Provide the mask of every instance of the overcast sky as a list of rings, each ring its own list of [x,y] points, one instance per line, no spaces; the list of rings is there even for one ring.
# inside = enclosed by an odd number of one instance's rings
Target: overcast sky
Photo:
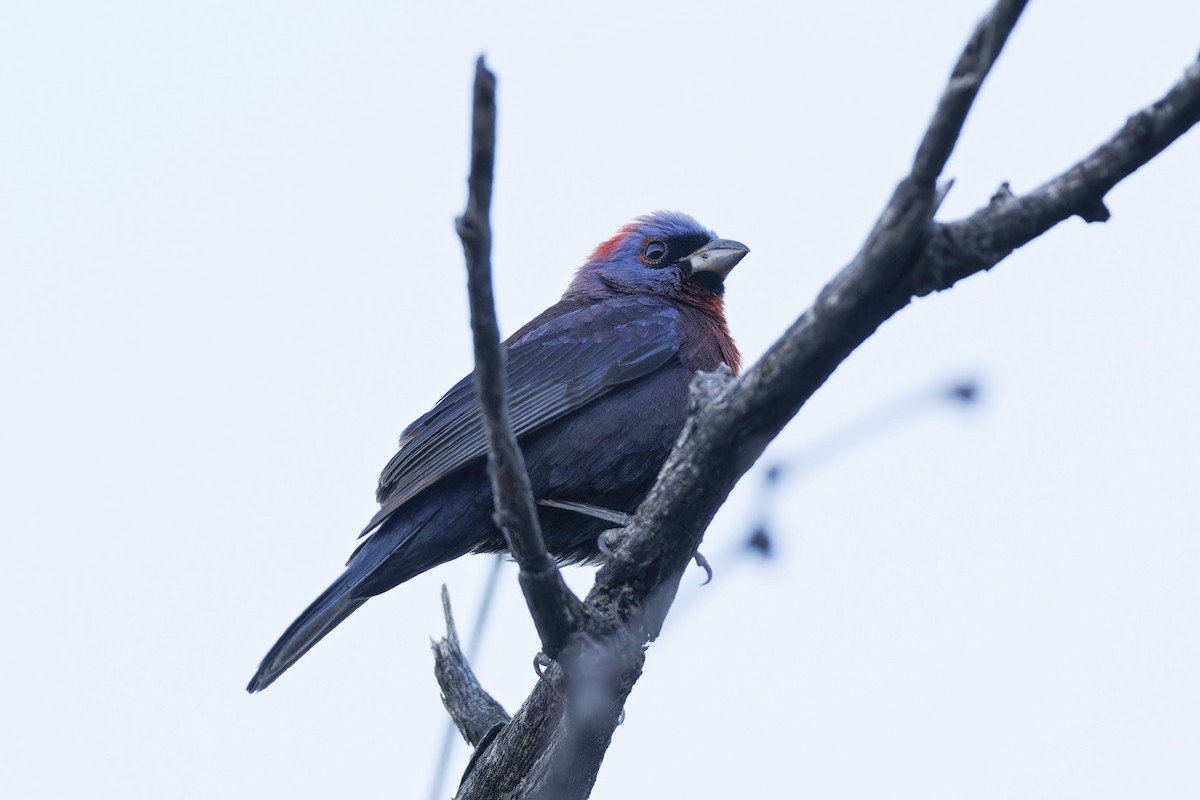
[[[472,60],[485,51],[501,82],[494,257],[501,324],[509,332],[553,302],[591,249],[636,214],[675,208],[753,249],[727,282],[729,323],[748,361],[758,357],[856,249],[910,158],[958,52],[986,2],[513,5],[474,3],[8,3],[0,14],[0,420],[0,595],[7,610],[0,682],[0,791],[7,797],[426,797],[445,718],[432,674],[429,639],[442,633],[438,587],[446,581],[467,630],[490,562],[472,557],[435,570],[369,603],[261,696],[242,689],[275,637],[337,575],[373,505],[374,484],[402,429],[470,368],[463,267],[451,221],[464,205]],[[762,565],[734,555],[756,519],[762,465],[747,476],[704,540],[717,576],[702,590],[694,569],[630,699],[593,797],[1195,797],[1200,795],[1200,521],[1196,485],[1199,468],[1200,133],[1194,132],[1109,194],[1110,223],[1066,222],[991,271],[901,311],[839,369],[764,457],[788,460],[860,416],[962,375],[979,379],[982,402],[970,410],[941,405],[795,474],[771,509],[777,558]],[[1034,1],[981,94],[948,169],[957,181],[940,214],[953,219],[983,204],[1003,180],[1021,193],[1063,170],[1175,82],[1200,48],[1200,4],[1190,0],[1107,3]],[[509,565],[477,667],[483,683],[512,711],[531,689],[537,641]],[[593,570],[570,569],[569,581],[585,592]]]

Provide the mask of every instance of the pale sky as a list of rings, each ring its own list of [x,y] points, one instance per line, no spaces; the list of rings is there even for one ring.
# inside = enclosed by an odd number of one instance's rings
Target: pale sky
[[[0,679],[0,793],[11,798],[426,797],[444,723],[428,643],[443,632],[437,588],[447,582],[466,631],[490,562],[477,556],[441,567],[367,604],[261,696],[242,690],[261,657],[296,614],[337,575],[373,509],[374,484],[402,429],[471,367],[462,260],[452,221],[464,204],[472,60],[483,51],[500,78],[494,262],[501,324],[509,332],[553,302],[593,247],[638,213],[676,208],[753,250],[728,279],[728,320],[747,360],[754,360],[854,253],[908,162],[953,62],[986,2],[876,3],[596,4],[590,8],[474,3],[8,3],[0,14],[0,359],[5,389],[0,395],[0,597],[9,611]],[[717,575],[708,587],[694,569],[633,693],[592,797],[1192,798],[1200,795],[1200,509],[1198,254],[1200,132],[1194,131],[1110,194],[1108,225],[1069,221],[986,273],[902,311],[844,364],[767,453],[786,458],[851,419],[934,382],[977,375],[984,399],[976,409],[933,411],[792,481],[772,513],[778,558],[759,567],[729,555],[754,522],[761,468],[751,473],[712,526],[704,546]],[[1200,4],[1187,0],[1034,2],[984,88],[947,172],[958,180],[940,215],[951,220],[980,206],[1003,180],[1021,193],[1066,168],[1175,82],[1200,48]],[[533,686],[536,639],[510,566],[476,667],[485,686],[512,712]],[[585,592],[593,570],[574,568],[567,578]],[[450,787],[467,761],[457,750]]]

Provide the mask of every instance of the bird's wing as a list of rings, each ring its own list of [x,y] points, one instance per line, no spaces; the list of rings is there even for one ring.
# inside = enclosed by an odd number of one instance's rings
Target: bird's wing
[[[554,318],[506,348],[509,418],[514,434],[519,437],[583,407],[615,387],[650,374],[668,362],[681,347],[682,337],[679,312],[668,306],[647,307],[641,304],[619,303],[588,307]],[[411,424],[400,437],[400,450],[382,471],[377,492],[381,508],[362,533],[372,531],[406,502],[448,474],[487,453],[486,436],[475,389],[474,376],[463,378],[431,410]]]

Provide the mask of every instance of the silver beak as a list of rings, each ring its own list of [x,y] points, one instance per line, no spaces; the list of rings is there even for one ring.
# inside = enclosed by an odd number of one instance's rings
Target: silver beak
[[[710,272],[715,273],[723,280],[750,250],[745,245],[737,241],[724,239],[715,239],[694,252],[685,259],[689,264],[694,272]]]

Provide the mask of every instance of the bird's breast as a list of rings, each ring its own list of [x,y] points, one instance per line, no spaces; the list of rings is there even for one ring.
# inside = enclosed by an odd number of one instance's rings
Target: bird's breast
[[[530,436],[524,446],[531,481],[536,496],[583,501],[625,511],[640,502],[678,435],[686,415],[688,386],[693,372],[675,361],[646,378],[618,388],[578,412],[552,424]]]

